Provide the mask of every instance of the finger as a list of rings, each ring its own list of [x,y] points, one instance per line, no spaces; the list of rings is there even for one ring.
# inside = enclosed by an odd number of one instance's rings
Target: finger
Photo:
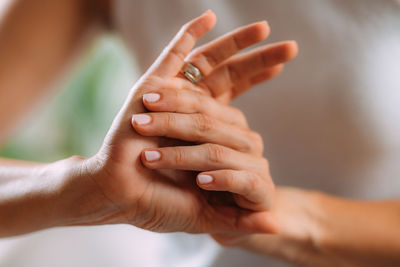
[[[270,209],[272,205],[272,199],[274,188],[272,181],[267,173],[262,176],[256,173],[249,171],[225,170],[217,170],[217,171],[198,173],[197,180],[198,186],[205,190],[214,191],[226,191],[240,195],[234,200],[242,207],[251,210],[256,210],[261,211]]]
[[[216,22],[216,17],[214,13],[209,9],[208,11],[183,26],[178,33],[170,43],[164,50],[160,56],[154,64],[151,70],[154,73],[161,76],[174,76],[178,74],[183,64],[184,60],[189,53],[195,45],[196,41],[213,28]]]
[[[214,97],[217,97],[223,94],[231,96],[233,95],[232,88],[246,80],[272,67],[292,59],[297,55],[297,43],[292,41],[290,42],[285,42],[271,45],[263,46],[252,51],[238,55],[233,56],[218,67],[208,76],[202,80],[203,84],[211,91]],[[234,92],[237,95],[243,92]]]
[[[236,150],[257,155],[261,155],[263,150],[262,138],[256,133],[244,128],[222,122],[206,115],[197,113],[193,114],[169,113],[164,112],[160,113],[134,114],[132,118],[132,125],[138,133],[144,136],[161,136],[181,140],[199,143],[211,143],[229,147]]]
[[[141,155],[142,162],[147,168],[154,169],[171,169],[180,170],[203,171],[209,171],[222,169],[245,170],[251,170],[257,172],[263,173],[267,171],[264,164],[263,159],[246,153],[239,152],[224,146],[213,144],[203,144],[201,145],[168,147],[144,150]]]
[[[278,75],[283,71],[284,67],[284,65],[283,64],[279,64],[277,65],[272,67],[262,72],[255,75],[249,79],[251,85],[255,85],[261,83],[265,81],[273,78]],[[245,90],[234,90],[233,93],[234,98],[236,96],[240,93],[244,91]]]
[[[204,76],[208,75],[213,69],[213,68],[241,50],[247,47],[262,41],[266,39],[270,31],[269,27],[266,21],[262,21],[245,26],[231,32],[192,51],[186,59],[199,69]]]
[[[244,79],[234,85],[231,89],[229,95],[229,99],[224,99],[221,101],[221,96],[218,100],[221,102],[225,102],[229,102],[229,100],[236,98],[238,95],[246,91],[250,88],[255,85],[271,79],[275,77],[281,73],[283,69],[284,65],[283,64],[279,64],[265,70],[264,71],[253,76],[248,79]]]
[[[190,90],[161,89],[160,89],[158,90],[154,90],[143,95],[143,104],[149,111],[162,112],[172,112],[189,114],[200,113],[224,122],[240,126],[244,128],[249,128],[244,114],[239,109],[229,106],[221,104],[211,97],[203,94],[201,92]]]
[[[280,229],[280,222],[274,214],[268,211],[257,212],[240,209],[234,207],[220,206],[214,207],[214,211],[209,214],[206,211],[205,218],[209,225],[203,232],[212,233],[210,234],[220,233],[267,233],[269,234],[278,233]]]

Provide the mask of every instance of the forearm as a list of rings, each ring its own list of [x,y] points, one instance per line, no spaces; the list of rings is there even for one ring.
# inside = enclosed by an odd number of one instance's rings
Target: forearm
[[[96,193],[96,186],[87,177],[80,175],[83,160],[79,158],[73,157],[68,159],[49,164],[41,164],[26,162],[0,159],[0,237],[13,236],[31,232],[52,227],[76,224],[83,224],[91,222],[91,216],[99,218],[97,211],[104,205],[104,201],[100,195]]]
[[[11,165],[0,165],[0,237],[8,236],[28,232],[32,230],[41,229],[47,227],[52,224],[52,220],[51,193],[52,189],[46,187],[47,183],[53,188],[57,186],[56,182],[49,180],[45,173],[45,168],[40,165],[36,166],[18,165],[13,161]]]
[[[322,198],[323,208],[318,216],[319,220],[320,236],[317,244],[321,252],[340,259],[343,263],[347,263],[353,266],[398,266],[400,263],[400,200],[376,201],[356,201],[327,196]]]
[[[281,220],[283,225],[281,234],[276,236],[256,235],[252,236],[242,243],[245,248],[265,254],[272,255],[297,264],[308,266],[397,266],[400,261],[400,201],[365,202],[342,199],[319,193],[293,189],[278,189],[278,203],[282,208],[277,213]]]

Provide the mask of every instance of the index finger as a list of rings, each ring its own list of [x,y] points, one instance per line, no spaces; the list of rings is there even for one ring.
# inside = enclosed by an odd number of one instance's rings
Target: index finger
[[[169,75],[174,76],[178,74],[183,64],[186,57],[195,45],[197,40],[213,28],[216,22],[216,16],[210,9],[200,16],[185,24],[161,54],[153,65],[151,71],[156,74],[162,76],[167,76]]]

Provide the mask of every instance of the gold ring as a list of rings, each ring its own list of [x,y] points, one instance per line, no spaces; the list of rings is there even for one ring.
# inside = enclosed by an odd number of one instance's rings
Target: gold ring
[[[183,66],[181,71],[185,77],[193,83],[197,85],[197,83],[201,80],[202,76],[202,75],[199,69],[190,63],[189,62],[185,62],[184,66]]]

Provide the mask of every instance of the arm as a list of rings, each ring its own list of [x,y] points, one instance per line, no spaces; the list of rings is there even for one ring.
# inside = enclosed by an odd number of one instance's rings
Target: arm
[[[145,111],[142,101],[143,95],[154,92],[155,88],[162,88],[172,91],[205,91],[181,77],[180,70],[184,60],[200,37],[209,31],[215,24],[215,15],[209,11],[185,25],[163,52],[150,69],[138,80],[120,111],[113,122],[101,148],[96,155],[87,159],[76,157],[36,167],[5,166],[0,178],[4,193],[0,202],[0,225],[2,236],[16,235],[54,226],[77,225],[93,225],[119,223],[131,224],[145,229],[162,232],[183,231],[194,233],[205,232],[237,232],[248,233],[273,231],[272,227],[260,219],[270,216],[259,208],[264,207],[262,202],[256,210],[244,210],[230,205],[214,206],[208,202],[206,196],[193,186],[193,173],[176,171],[166,172],[146,169],[141,162],[142,150],[177,144],[175,140],[165,138],[143,137],[134,132],[131,125],[132,116]],[[251,70],[243,71],[240,79],[230,83],[230,87],[243,84],[249,85],[249,80],[254,76],[256,71],[263,74],[255,83],[272,77],[280,72],[282,63],[291,59],[293,42],[287,42],[259,48],[255,51],[245,53],[240,57],[234,56],[239,50],[263,40],[268,29],[267,23],[256,23],[241,28],[223,37],[203,46],[199,53],[218,56],[221,46],[230,45],[231,50],[225,50],[223,56],[217,58],[221,64],[207,67],[210,73],[208,82],[210,86],[222,79],[229,79],[229,71],[240,67],[241,63],[252,66]],[[236,36],[242,41],[232,47]],[[209,149],[209,153],[218,155],[218,150]],[[276,60],[266,61],[259,57],[271,58]],[[214,69],[225,71],[212,74]],[[186,181],[184,187],[177,181]],[[253,62],[258,63],[255,68]],[[252,148],[247,145],[245,149]]]
[[[72,214],[71,204],[76,205],[80,199],[81,205],[87,202],[92,203],[93,209],[95,207],[94,203],[101,203],[101,196],[98,198],[94,197],[96,190],[91,190],[91,193],[86,200],[81,198],[87,190],[84,191],[80,188],[87,188],[92,186],[89,180],[80,180],[81,187],[72,187],[70,180],[76,175],[79,159],[78,157],[73,157],[68,159],[50,164],[46,164],[5,159],[0,159],[0,237],[11,236],[30,232],[59,225],[61,223],[64,225],[78,223],[72,219],[79,213]]]
[[[237,239],[230,237],[217,236],[217,240],[223,244],[237,246],[263,254],[272,256],[304,266],[398,266],[400,262],[400,200],[374,201],[359,201],[340,198],[321,193],[291,188],[277,188],[276,192],[275,211],[282,224],[281,233],[275,236],[259,234]]]
[[[71,57],[82,45],[90,27],[96,20],[98,14],[91,12],[94,8],[91,0],[38,0],[34,1],[28,0],[8,0],[6,4],[2,4],[0,12],[0,123],[1,127],[0,136],[0,145],[4,143],[10,132],[23,117],[43,96],[47,94],[50,88],[70,61]]]

